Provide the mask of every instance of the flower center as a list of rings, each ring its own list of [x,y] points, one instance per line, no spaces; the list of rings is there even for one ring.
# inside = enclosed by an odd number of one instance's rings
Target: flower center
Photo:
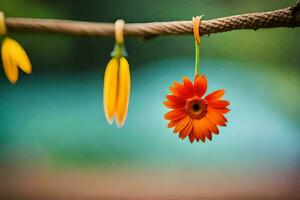
[[[193,98],[195,99],[188,100],[186,104],[186,110],[190,117],[195,119],[199,119],[203,117],[204,117],[207,112],[207,102],[205,100],[197,98]]]

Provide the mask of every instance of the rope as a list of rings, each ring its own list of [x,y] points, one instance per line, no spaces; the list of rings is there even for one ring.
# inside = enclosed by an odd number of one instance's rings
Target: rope
[[[241,29],[251,29],[255,30],[263,28],[290,27],[300,27],[300,0],[294,6],[283,9],[267,12],[253,13],[238,15],[227,17],[201,21],[200,31],[200,35],[224,32]],[[69,34],[87,36],[114,36],[114,23],[102,23],[88,22],[64,20],[44,19],[18,18],[8,18],[5,20],[8,31],[44,32],[51,33]],[[174,21],[170,22],[162,22],[140,23],[129,23],[124,26],[124,35],[129,36],[136,36],[144,38],[149,38],[162,35],[174,35],[193,34],[193,25],[191,21]]]

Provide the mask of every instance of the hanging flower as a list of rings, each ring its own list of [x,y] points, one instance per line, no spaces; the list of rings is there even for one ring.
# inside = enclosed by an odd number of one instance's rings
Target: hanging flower
[[[6,36],[3,40],[1,50],[1,55],[4,72],[9,81],[14,84],[17,82],[19,72],[18,67],[23,71],[28,74],[32,73],[32,69],[30,61],[25,51],[20,44],[16,41]],[[1,11],[0,14],[0,35],[5,35],[6,33],[6,29],[4,19],[4,15]]]
[[[106,118],[109,124],[112,124],[114,119],[115,119],[118,127],[122,127],[125,122],[128,110],[129,101],[130,93],[130,73],[129,64],[125,58],[126,54],[124,43],[123,32],[122,34],[124,23],[123,19],[116,21],[116,43],[113,51],[111,55],[112,57],[107,66],[105,71],[104,80],[104,85],[103,98],[104,110]]]
[[[113,119],[115,118],[117,126],[120,127],[124,124],[126,119],[129,101],[130,91],[130,76],[129,65],[125,57],[116,58],[114,56],[109,62],[107,66],[105,71],[104,82],[104,94],[103,92],[104,109],[106,118],[109,124],[113,124]]]
[[[165,114],[164,119],[169,120],[168,127],[174,129],[173,133],[179,133],[179,137],[183,139],[188,136],[191,143],[196,139],[197,142],[201,141],[205,142],[206,138],[212,141],[212,133],[219,134],[218,126],[226,126],[227,120],[223,115],[230,111],[227,107],[231,104],[225,100],[221,100],[225,92],[224,90],[218,90],[204,97],[207,89],[207,80],[204,75],[200,75],[199,70],[200,35],[200,27],[201,17],[193,17],[193,28],[195,44],[195,73],[194,84],[186,77],[183,78],[183,84],[176,82],[169,88],[172,94],[166,96],[167,100],[163,104],[172,110]]]
[[[25,51],[20,44],[16,41],[10,38],[6,37],[3,41],[1,49],[1,54],[4,71],[9,81],[14,84],[17,82],[19,73],[18,71],[18,67],[23,71],[28,74],[32,73],[32,69],[30,61]]]
[[[212,139],[212,133],[219,134],[218,126],[226,126],[227,120],[224,116],[224,114],[230,111],[227,107],[230,103],[225,100],[221,100],[224,94],[224,90],[218,90],[204,97],[207,89],[207,78],[203,75],[196,75],[193,83],[186,77],[183,78],[183,85],[174,81],[174,85],[169,88],[172,94],[166,96],[167,100],[163,104],[172,110],[165,114],[164,118],[170,121],[168,125],[169,128],[174,128],[174,133],[179,133],[179,137],[183,139],[188,136],[191,143],[195,140],[205,142],[206,138],[210,140]]]

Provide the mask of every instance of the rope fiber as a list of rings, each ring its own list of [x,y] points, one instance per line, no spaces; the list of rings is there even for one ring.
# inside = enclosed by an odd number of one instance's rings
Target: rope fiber
[[[241,29],[251,29],[255,30],[263,28],[290,27],[300,27],[300,0],[293,6],[278,10],[268,12],[252,13],[201,21],[200,31],[200,35],[224,32]],[[8,32],[13,31],[40,32],[78,35],[85,36],[114,36],[114,23],[105,23],[89,22],[65,20],[45,19],[19,18],[6,18],[5,22]],[[124,26],[124,35],[129,36],[135,36],[145,38],[149,38],[164,35],[176,35],[193,34],[193,26],[192,21],[174,21],[170,22],[161,22],[139,23],[129,23]]]

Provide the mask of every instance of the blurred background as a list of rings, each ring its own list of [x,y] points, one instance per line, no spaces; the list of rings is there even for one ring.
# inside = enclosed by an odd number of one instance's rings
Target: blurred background
[[[299,67],[300,29],[280,28],[279,29],[238,31],[203,36],[200,59],[200,71],[208,76],[209,92],[223,87],[226,91],[225,98],[231,102],[228,127],[220,129],[220,135],[214,137],[211,142],[190,144],[188,140],[181,140],[166,127],[167,123],[162,116],[169,110],[162,105],[169,87],[174,80],[180,81],[183,76],[193,77],[194,68],[194,44],[192,36],[164,36],[145,41],[135,38],[125,38],[131,70],[132,86],[129,112],[125,126],[120,129],[107,123],[104,116],[102,104],[102,91],[104,70],[114,43],[114,38],[82,37],[67,35],[27,33],[9,33],[9,36],[19,41],[26,50],[33,65],[33,72],[30,76],[21,74],[17,85],[10,85],[1,69],[0,74],[0,198],[65,198],[148,199],[166,199],[233,198],[291,199],[300,198],[298,190],[300,186],[300,71]],[[0,0],[0,9],[9,17],[52,18],[107,22],[113,22],[121,17],[127,22],[140,22],[188,20],[197,15],[204,15],[204,19],[208,19],[251,12],[259,12],[283,8],[293,5],[297,0],[255,0],[251,1],[239,0],[129,0],[90,0],[80,1],[66,0],[62,1],[42,0]]]

